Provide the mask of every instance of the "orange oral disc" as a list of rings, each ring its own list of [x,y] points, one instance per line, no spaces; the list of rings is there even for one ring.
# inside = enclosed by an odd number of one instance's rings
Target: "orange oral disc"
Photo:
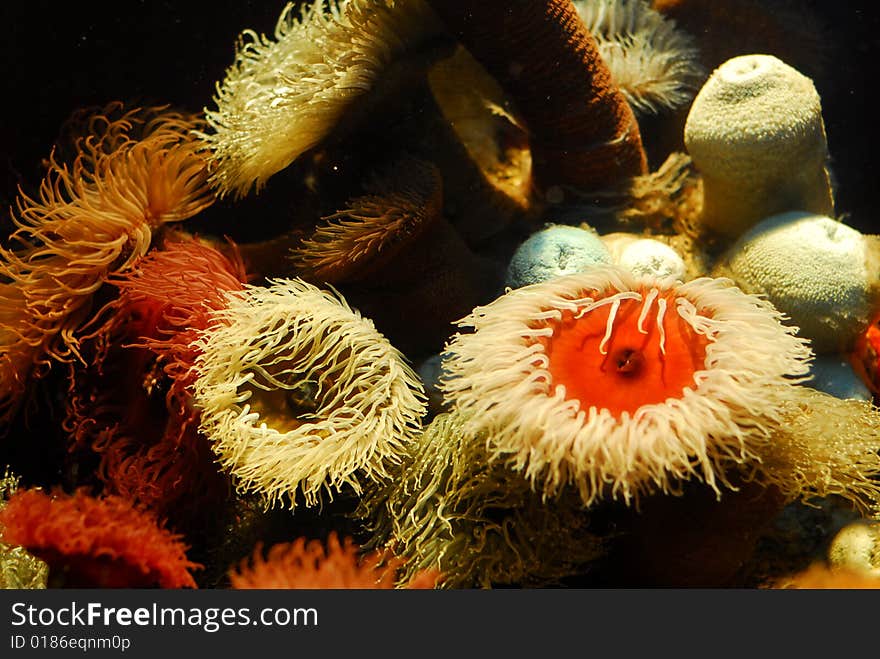
[[[582,409],[607,409],[617,418],[624,410],[632,414],[643,405],[661,403],[668,399],[681,397],[683,389],[695,387],[694,374],[704,368],[707,339],[696,332],[675,310],[673,295],[661,292],[643,315],[645,300],[621,299],[614,315],[610,333],[607,328],[613,305],[607,304],[584,313],[579,319],[575,313],[566,312],[560,322],[554,324],[554,335],[544,341],[553,383],[565,386],[567,399],[579,399]],[[660,299],[665,299],[667,307],[660,321]]]

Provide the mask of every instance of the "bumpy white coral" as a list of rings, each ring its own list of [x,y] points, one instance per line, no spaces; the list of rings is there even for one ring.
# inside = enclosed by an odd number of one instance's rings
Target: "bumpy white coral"
[[[819,95],[810,79],[776,57],[756,54],[733,57],[715,70],[695,98],[686,121],[684,136],[686,147],[703,179],[704,191],[703,223],[722,236],[737,237],[762,218],[786,211],[802,210],[824,215],[833,215],[833,197],[827,167],[827,145]]]
[[[600,54],[611,72],[612,78],[636,113],[648,114],[683,106],[692,99],[706,73],[699,62],[699,52],[692,36],[677,28],[675,22],[651,8],[649,3],[642,0],[575,0],[574,5],[597,42]]]
[[[206,111],[206,118],[213,131],[202,135],[211,149],[216,166],[212,181],[222,195],[232,193],[243,196],[255,183],[258,189],[272,176],[327,136],[351,106],[373,88],[387,66],[408,49],[440,29],[429,8],[420,0],[311,0],[295,11],[298,4],[288,3],[277,22],[273,39],[250,30],[243,32],[239,40],[235,61],[228,69],[215,97],[216,109]]]
[[[763,295],[778,309],[789,317],[791,323],[800,328],[800,335],[810,339],[816,353],[833,353],[844,352],[851,348],[858,334],[865,330],[870,320],[872,306],[871,277],[867,265],[867,241],[859,231],[829,217],[802,212],[789,212],[769,217],[756,225],[736,242],[716,265],[715,273],[731,277],[740,287],[749,292]]]
[[[238,480],[240,489],[261,492],[271,504],[287,496],[292,507],[297,490],[303,492],[308,506],[318,501],[321,490],[336,491],[345,485],[361,492],[363,481],[380,481],[388,477],[388,468],[400,460],[407,443],[420,429],[425,406],[422,384],[397,350],[341,298],[299,280],[276,280],[267,287],[252,286],[227,295],[227,306],[215,312],[214,322],[195,344],[200,353],[196,363],[197,378],[194,388],[194,401],[201,410],[201,430],[211,441],[220,461]]]

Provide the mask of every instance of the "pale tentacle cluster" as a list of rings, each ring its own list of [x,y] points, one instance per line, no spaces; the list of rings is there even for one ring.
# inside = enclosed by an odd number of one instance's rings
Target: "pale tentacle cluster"
[[[254,184],[258,190],[273,176],[326,137],[355,102],[371,90],[393,60],[440,29],[429,8],[419,0],[311,0],[297,12],[294,3],[288,3],[277,21],[273,39],[246,29],[239,38],[236,56],[215,96],[216,109],[206,111],[206,118],[213,132],[202,134],[217,165],[211,180],[221,194],[245,195]]]
[[[420,430],[426,404],[421,381],[395,348],[341,298],[299,280],[273,280],[268,287],[251,286],[228,294],[226,307],[215,312],[213,325],[194,344],[199,352],[193,396],[201,412],[201,430],[211,441],[221,463],[238,479],[240,490],[261,492],[271,505],[287,496],[292,508],[297,490],[302,492],[308,506],[317,503],[324,488],[331,494],[346,485],[361,493],[364,481],[380,481],[389,477],[388,467],[398,462],[410,438]],[[261,414],[260,398],[299,394],[305,387],[311,394],[314,409],[277,415]]]
[[[650,7],[650,3],[643,0],[575,0],[573,4],[581,18],[596,39],[600,54],[608,66],[613,79],[636,112],[644,115],[681,107],[690,102],[705,79],[706,73],[699,61],[699,51],[692,36],[677,27],[676,23]]]
[[[606,493],[629,502],[652,490],[675,491],[677,482],[694,476],[718,491],[717,481],[725,483],[724,467],[756,459],[756,448],[768,441],[782,418],[778,409],[793,396],[793,384],[804,378],[811,354],[806,343],[781,323],[782,317],[767,301],[745,294],[723,279],[700,278],[684,284],[670,280],[640,279],[620,268],[604,267],[511,291],[460,321],[461,326],[475,328],[475,333],[455,335],[448,346],[441,386],[448,403],[464,415],[466,432],[485,433],[491,454],[508,459],[513,469],[520,470],[549,497],[568,484],[575,484],[587,505]],[[611,305],[603,345],[614,331],[616,307],[625,299],[643,300],[638,326],[641,332],[650,321],[663,328],[665,316],[674,315],[707,341],[704,367],[693,374],[693,386],[683,388],[681,395],[621,413],[619,417],[589,401],[568,397],[564,384],[554,381],[545,342],[553,340],[553,323],[561,320],[565,312],[581,317],[604,305]],[[674,292],[674,303],[664,306],[660,302]],[[586,367],[582,377],[592,377]]]

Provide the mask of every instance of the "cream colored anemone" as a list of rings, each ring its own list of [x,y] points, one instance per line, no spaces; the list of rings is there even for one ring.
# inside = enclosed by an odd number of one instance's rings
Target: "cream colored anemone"
[[[576,492],[570,490],[551,500],[544,500],[521,474],[507,468],[501,461],[491,460],[484,436],[465,433],[460,415],[440,413],[408,447],[406,459],[391,482],[364,498],[358,515],[368,519],[374,533],[373,542],[391,547],[408,558],[399,579],[404,584],[424,570],[439,570],[443,575],[442,588],[490,587],[502,584],[534,586],[556,582],[584,571],[587,564],[605,554],[605,542],[589,530],[589,516]]]
[[[588,505],[604,494],[630,502],[643,493],[655,490],[675,493],[682,479],[700,478],[717,491],[717,481],[726,482],[724,468],[754,459],[757,446],[768,441],[780,420],[779,408],[808,370],[809,348],[780,322],[782,317],[767,301],[743,293],[727,280],[700,278],[687,283],[638,277],[618,267],[606,266],[508,292],[487,306],[477,308],[459,324],[475,332],[455,335],[447,347],[441,388],[454,411],[465,414],[465,432],[484,433],[494,458],[506,458],[548,496],[571,482]]]
[[[575,0],[573,4],[581,18],[596,39],[600,54],[610,69],[614,81],[635,111],[643,115],[684,106],[692,99],[706,75],[700,61],[695,38],[678,28],[675,22],[652,8],[643,0]]]
[[[227,306],[214,313],[214,322],[194,344],[198,351],[193,399],[201,411],[201,431],[210,439],[222,465],[238,479],[240,490],[261,492],[271,505],[287,497],[292,508],[297,491],[303,493],[307,506],[318,502],[323,489],[331,495],[346,485],[361,493],[364,481],[380,481],[388,477],[388,467],[398,461],[407,443],[419,429],[425,407],[423,388],[415,373],[396,349],[340,297],[298,280],[273,280],[268,287],[251,286],[227,295]]]
[[[390,62],[440,29],[429,8],[419,0],[311,0],[305,3],[288,3],[280,15],[272,38],[247,29],[240,37],[234,62],[228,69],[215,97],[216,109],[205,111],[212,132],[202,133],[217,165],[211,180],[222,195],[244,196],[255,183],[258,190],[271,177],[325,138],[348,110],[377,84]]]

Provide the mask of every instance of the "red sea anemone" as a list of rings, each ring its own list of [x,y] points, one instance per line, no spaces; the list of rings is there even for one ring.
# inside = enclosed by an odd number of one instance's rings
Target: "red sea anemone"
[[[620,268],[604,267],[511,291],[459,322],[477,331],[454,336],[448,347],[441,387],[452,406],[465,414],[467,432],[486,432],[491,454],[509,460],[549,496],[568,483],[575,484],[587,505],[607,492],[628,502],[650,490],[677,491],[682,480],[696,476],[717,490],[716,480],[725,483],[724,467],[750,460],[779,424],[781,403],[792,396],[792,383],[807,372],[808,348],[767,301],[745,294],[725,280],[702,278],[685,283],[636,277]]]
[[[194,378],[191,368],[198,352],[190,345],[198,331],[208,326],[211,309],[223,306],[223,292],[243,288],[245,277],[243,267],[233,246],[230,257],[196,239],[177,236],[138,261],[129,271],[110,280],[120,289],[120,295],[102,310],[103,323],[81,341],[89,363],[72,365],[66,425],[75,447],[91,449],[101,457],[96,474],[111,492],[133,499],[162,515],[177,518],[184,512],[196,512],[202,504],[219,500],[228,487],[216,467],[208,442],[198,433],[199,415],[191,404],[188,389]]]
[[[187,219],[214,202],[208,186],[206,164],[191,133],[200,123],[195,117],[161,109],[131,110],[119,116],[120,105],[114,105],[90,119],[85,136],[76,141],[76,157],[70,165],[50,156],[49,170],[35,199],[21,193],[13,219],[17,227],[10,237],[10,247],[0,247],[0,340],[0,425],[9,421],[16,411],[32,376],[40,376],[53,360],[69,361],[80,357],[77,331],[88,320],[95,291],[113,274],[124,271],[150,248],[153,231],[166,223]]]
[[[350,538],[341,543],[335,533],[331,532],[325,545],[320,541],[300,538],[294,542],[277,544],[270,548],[266,557],[262,556],[262,548],[258,546],[250,560],[245,559],[237,569],[233,568],[228,575],[233,589],[394,589],[397,571],[404,561],[386,551],[376,551],[360,556],[358,549]],[[420,570],[404,587],[412,589],[429,589],[434,587],[441,578],[435,570]]]
[[[59,493],[52,495],[34,489],[17,491],[0,511],[0,536],[3,542],[23,547],[50,565],[50,581],[61,582],[68,587],[148,587],[175,588],[196,587],[190,571],[200,567],[186,558],[186,548],[179,539],[161,526],[152,514],[137,510],[124,498],[112,496],[97,498],[80,491],[70,495]]]

